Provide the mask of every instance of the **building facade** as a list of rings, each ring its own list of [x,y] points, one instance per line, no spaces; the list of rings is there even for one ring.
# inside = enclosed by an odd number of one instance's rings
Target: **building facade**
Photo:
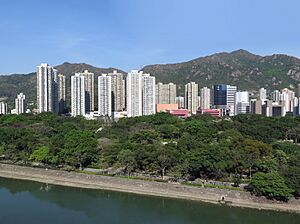
[[[185,85],[185,108],[188,109],[189,113],[194,114],[196,114],[198,107],[198,84],[195,83],[195,82],[191,82]]]
[[[249,92],[245,91],[240,91],[242,92],[236,92],[235,97],[235,115],[240,114],[245,114],[250,112],[249,107],[250,107],[249,96]]]
[[[55,82],[57,74],[57,70],[56,70],[47,64],[43,63],[39,66],[37,66],[37,109],[38,113],[47,112],[53,112],[57,113],[58,110],[57,105],[57,97],[56,82]]]
[[[86,113],[86,90],[85,92],[86,86],[85,84],[86,78],[79,73],[78,73],[71,77],[71,115],[75,117],[80,115],[84,116]]]
[[[133,70],[127,74],[126,83],[126,90],[127,96],[126,100],[127,106],[127,116],[130,117],[142,116],[143,111],[142,102],[142,91],[143,81],[142,76],[143,72],[135,70]]]
[[[90,72],[87,70],[86,70],[82,73],[78,73],[79,75],[84,77],[85,79],[85,101],[86,113],[89,113],[94,111],[94,77],[94,73]]]
[[[171,83],[167,84],[160,83],[156,84],[156,104],[175,104],[176,102],[176,84]]]
[[[205,109],[210,109],[210,100],[211,102],[210,94],[210,90],[211,92],[210,88],[204,87],[200,89],[200,108],[204,110]]]
[[[59,114],[63,114],[66,113],[67,106],[66,103],[66,79],[65,75],[61,74],[60,73],[57,77],[57,88],[58,94],[57,92],[58,108],[58,112]]]
[[[98,77],[98,114],[101,116],[112,116],[112,103],[113,105],[112,97],[112,77],[105,74],[102,74],[102,75]]]
[[[16,99],[15,100],[15,112],[17,115],[22,114],[26,112],[26,98],[24,94],[23,93],[19,93],[21,94],[18,94]]]
[[[215,85],[214,88],[214,105],[218,108],[222,109],[223,113],[223,115],[233,116],[235,113],[235,93],[237,92],[237,88],[238,87],[229,85],[223,84],[219,84],[221,85]]]
[[[151,74],[143,74],[142,77],[142,107],[143,115],[151,115],[156,113],[156,109],[155,105],[156,101],[155,96],[155,77],[151,76],[149,75]]]
[[[6,115],[8,112],[8,108],[7,103],[1,102],[0,103],[0,115]]]
[[[125,107],[125,85],[122,73],[118,73],[117,71],[113,71],[113,73],[110,73],[107,75],[111,77],[111,87],[112,111],[114,112],[119,112],[124,111]]]
[[[259,91],[259,100],[266,100],[267,98],[267,90],[264,88],[260,88]]]

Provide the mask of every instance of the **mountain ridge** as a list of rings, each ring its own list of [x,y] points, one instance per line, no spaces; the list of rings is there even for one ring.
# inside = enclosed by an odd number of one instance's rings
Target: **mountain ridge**
[[[155,76],[158,82],[162,82],[167,83],[172,82],[178,85],[178,95],[183,94],[184,85],[190,81],[194,81],[198,83],[200,87],[205,86],[212,87],[213,84],[225,83],[238,86],[239,90],[247,90],[251,92],[255,92],[262,87],[272,90],[287,87],[294,89],[300,81],[300,60],[296,57],[283,54],[276,54],[264,56],[254,54],[242,49],[230,52],[222,52],[213,54],[208,56],[200,57],[184,62],[177,63],[159,64],[147,65],[141,69],[145,72]],[[14,99],[19,92],[24,92],[28,97],[29,102],[35,103],[36,87],[36,72],[25,74],[16,74],[0,76],[0,98],[6,97],[12,106]],[[114,68],[100,68],[84,63],[75,63],[65,62],[55,67],[59,73],[65,74],[67,78],[67,87],[69,87],[70,77],[76,72],[80,72],[87,70],[94,72],[96,76],[116,70],[123,73],[126,73],[120,69]]]

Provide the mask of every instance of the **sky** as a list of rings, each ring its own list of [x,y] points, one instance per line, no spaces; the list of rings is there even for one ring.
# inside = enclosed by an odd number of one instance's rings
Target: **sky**
[[[266,55],[281,53],[300,57],[300,0],[294,0],[1,0],[0,11],[0,74],[28,73],[36,70],[36,66],[41,63],[47,63],[54,66],[64,62],[79,63],[88,63],[98,67],[113,67],[128,71],[132,69],[141,69],[144,65],[182,62],[209,55],[219,52],[228,52],[239,49],[245,49],[255,54]]]

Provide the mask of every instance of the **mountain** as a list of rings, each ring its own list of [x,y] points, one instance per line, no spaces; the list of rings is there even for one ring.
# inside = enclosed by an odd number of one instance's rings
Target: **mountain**
[[[229,53],[218,53],[210,56],[198,58],[187,62],[161,65],[150,65],[143,68],[143,71],[155,75],[158,81],[166,83],[171,82],[176,83],[178,87],[178,93],[183,94],[185,84],[191,81],[197,82],[200,87],[206,86],[210,87],[214,84],[219,84],[224,83],[233,85],[237,85],[239,90],[247,90],[251,92],[256,92],[259,88],[264,87],[269,90],[280,89],[286,87],[295,89],[300,80],[300,59],[286,55],[276,54],[269,56],[261,56],[252,54],[244,50],[239,50]],[[6,97],[12,107],[13,101],[18,92],[24,92],[30,102],[35,103],[36,99],[36,73],[32,73],[25,75],[18,75],[0,76],[0,99]],[[66,62],[55,67],[61,73],[67,75],[67,92],[70,92],[70,76],[77,72],[88,70],[98,75],[116,70],[124,72],[120,70],[112,68],[97,68],[91,65],[82,63],[76,64],[72,64]],[[68,98],[71,96],[68,93]]]
[[[0,76],[0,101],[2,97],[2,99],[8,102],[10,109],[14,107],[14,100],[18,93],[23,92],[26,96],[27,100],[29,104],[35,104],[36,100],[36,72],[28,74],[17,74]],[[88,70],[92,72],[97,76],[102,74],[111,72],[114,70],[124,73],[123,71],[118,69],[112,68],[98,68],[88,64],[82,63],[70,63],[66,62],[60,65],[55,66],[59,73],[66,75],[67,93],[67,101],[70,100],[70,84],[71,76],[78,72],[83,72],[84,70]]]
[[[147,72],[157,77],[157,80],[165,83],[172,82],[178,84],[179,93],[183,94],[184,86],[187,82],[194,81],[200,85],[198,86],[206,86],[210,87],[215,84],[219,84],[224,83],[233,85],[237,85],[239,90],[257,91],[259,88],[264,87],[271,90],[287,87],[292,89],[296,87],[300,79],[300,60],[297,58],[285,55],[260,56],[252,54],[244,50],[239,50],[229,53],[220,53],[205,57],[201,57],[187,62],[181,63],[160,65],[160,64],[147,66],[143,68],[143,72]]]

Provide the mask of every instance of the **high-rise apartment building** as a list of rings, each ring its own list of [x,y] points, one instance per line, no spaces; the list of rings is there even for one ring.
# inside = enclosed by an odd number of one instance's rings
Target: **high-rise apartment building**
[[[155,104],[156,100],[155,99],[155,77],[151,76],[149,75],[151,74],[143,74],[142,78],[143,82],[142,80],[143,86],[142,84],[143,91],[142,89],[142,94],[143,106],[142,104],[143,110],[143,115],[151,115],[156,113]]]
[[[57,82],[56,80],[57,86],[57,91],[58,109],[58,113],[60,114],[64,114],[66,111],[66,79],[65,75],[59,74],[57,77]]]
[[[111,88],[112,94],[111,92],[112,104],[112,111],[115,112],[119,112],[124,110],[125,106],[125,95],[124,97],[125,91],[125,85],[122,73],[118,73],[117,71],[113,71],[113,73],[110,73],[107,75],[111,77]]]
[[[250,103],[249,100],[249,92],[245,91],[240,91],[242,92],[236,92],[235,97],[235,115],[240,114],[250,113],[249,112]]]
[[[178,104],[178,108],[180,109],[184,109],[185,107],[185,98],[183,96],[180,96],[176,97],[176,104]]]
[[[235,114],[235,94],[237,90],[237,88],[238,87],[229,85],[222,84],[220,85],[215,85],[214,88],[214,105],[219,108],[223,110],[223,115],[227,115],[232,116]]]
[[[46,63],[43,63],[39,66],[37,66],[37,109],[38,113],[47,112],[56,112],[58,111],[57,104],[57,93],[55,79],[56,81],[57,71]]]
[[[271,95],[271,100],[276,101],[274,102],[279,102],[280,100],[280,96],[281,94],[279,90],[276,90],[272,92]]]
[[[126,88],[127,94],[127,116],[130,117],[155,114],[155,78],[149,74],[145,74],[141,71],[132,70],[134,71],[129,72],[127,76]]]
[[[24,94],[23,93],[19,93],[21,94],[18,94],[16,99],[15,100],[15,112],[17,115],[22,114],[26,112],[26,98]]]
[[[259,91],[259,100],[266,100],[267,98],[267,90],[264,88],[260,88]]]
[[[185,85],[185,108],[188,109],[189,113],[194,114],[196,114],[196,112],[198,108],[198,84],[195,83],[195,82],[191,82]]]
[[[200,108],[203,109],[210,109],[210,90],[211,92],[210,88],[204,87],[200,89]]]
[[[126,89],[127,98],[126,102],[127,106],[127,116],[130,117],[142,116],[143,111],[142,102],[142,91],[143,81],[142,77],[143,73],[142,71],[133,70],[127,74],[126,83],[127,88]]]
[[[86,78],[79,73],[76,73],[75,75],[71,77],[71,115],[75,117],[79,115],[85,115],[86,113],[86,104],[85,106],[86,100],[86,85],[85,87]]]
[[[94,110],[94,73],[92,73],[87,70],[86,70],[82,73],[78,73],[79,75],[84,77],[85,79],[85,96],[86,100],[85,101],[86,111],[87,113],[95,111]]]
[[[1,102],[0,103],[0,115],[6,115],[8,112],[8,108],[7,103]]]
[[[111,116],[112,114],[112,106],[113,102],[112,98],[112,81],[113,77],[105,74],[102,74],[102,75],[98,77],[98,114],[102,116]],[[121,99],[118,100],[122,100],[122,97]]]
[[[283,106],[285,106],[285,111],[288,112],[293,112],[292,101],[295,96],[295,92],[287,88],[285,88],[281,90],[280,101],[281,101]]]
[[[156,104],[175,104],[176,102],[176,84],[171,83],[167,84],[164,84],[160,82],[161,83],[156,84]]]
[[[258,114],[261,115],[262,113],[262,106],[264,102],[262,100],[252,99],[250,102],[250,113],[254,114]]]

